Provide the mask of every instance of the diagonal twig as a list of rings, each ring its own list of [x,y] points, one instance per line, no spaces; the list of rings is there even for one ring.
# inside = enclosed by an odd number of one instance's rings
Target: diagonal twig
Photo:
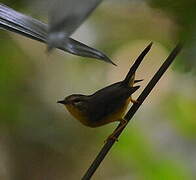
[[[134,103],[131,107],[127,113],[124,118],[125,120],[130,121],[131,119],[139,108],[146,98],[150,93],[157,83],[174,60],[175,58],[180,52],[182,48],[182,46],[180,42],[173,50],[162,65],[147,85],[143,91],[137,99],[137,102],[139,103]],[[91,165],[82,178],[82,180],[89,180],[93,175],[105,157],[109,151],[112,147],[115,142],[115,140],[111,139],[110,140],[109,139],[105,145],[104,143],[104,145],[99,153]],[[118,138],[122,132],[125,127],[121,129],[116,136],[116,138]],[[120,125],[117,127],[118,128]]]

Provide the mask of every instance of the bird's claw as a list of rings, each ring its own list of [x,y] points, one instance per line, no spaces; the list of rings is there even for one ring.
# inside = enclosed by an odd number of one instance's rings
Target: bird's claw
[[[138,103],[140,102],[137,100],[135,100],[131,98],[131,101],[133,104]]]

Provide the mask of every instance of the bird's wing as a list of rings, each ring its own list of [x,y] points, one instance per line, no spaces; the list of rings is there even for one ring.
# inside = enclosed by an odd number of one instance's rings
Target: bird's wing
[[[48,29],[47,25],[38,20],[35,19],[18,12],[2,4],[0,4],[0,27],[7,30],[12,31],[17,33],[31,38],[40,41],[45,42],[47,33],[47,29]]]
[[[49,23],[50,25],[49,32],[64,32],[68,38],[83,22],[98,5],[102,0],[55,0],[57,1],[53,1],[51,11],[50,9],[49,16]]]
[[[68,46],[65,47],[69,50],[70,53],[80,56],[94,58],[110,63],[116,66],[116,65],[107,55],[100,51],[94,48],[88,46],[82,43],[71,38],[68,38],[67,41],[68,42]],[[62,47],[61,49],[63,49]]]
[[[2,29],[10,31],[41,42],[47,43],[47,39],[48,25],[38,20],[31,17],[25,15],[12,9],[0,3],[0,29]],[[63,40],[62,46],[57,47],[55,47],[75,55],[86,57],[99,59],[107,62],[112,63],[112,62],[105,54],[98,50],[88,46],[82,43],[71,38],[68,38],[65,43]]]
[[[122,86],[121,83],[122,82],[118,82],[98,91],[92,95],[91,94],[90,101],[91,107],[89,107],[91,118],[92,118],[96,121],[97,121],[102,118],[100,117],[105,117],[115,112],[121,108],[126,102],[126,101],[139,87],[140,86],[133,87],[129,88],[131,87]]]

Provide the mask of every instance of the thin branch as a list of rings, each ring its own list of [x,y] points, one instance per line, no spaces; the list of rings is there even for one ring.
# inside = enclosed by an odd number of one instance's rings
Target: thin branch
[[[138,103],[134,103],[131,107],[127,113],[124,118],[128,121],[132,120],[131,119],[139,108],[146,98],[150,93],[165,72],[174,60],[177,55],[178,55],[182,48],[182,45],[179,43],[173,50],[165,61],[147,85],[143,91],[137,99]],[[110,140],[109,139],[105,145],[104,143],[104,145],[99,153],[91,165],[82,178],[82,180],[89,180],[95,172],[107,154],[112,147],[115,142],[115,140],[111,139]],[[125,127],[116,135],[116,138],[118,138],[122,132]],[[120,125],[117,127],[118,128]]]

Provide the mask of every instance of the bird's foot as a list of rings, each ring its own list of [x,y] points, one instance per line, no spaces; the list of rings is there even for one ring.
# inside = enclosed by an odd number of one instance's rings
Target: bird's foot
[[[126,126],[127,122],[127,120],[123,119],[118,120],[120,121],[120,124],[118,128],[109,136],[108,137],[104,142],[105,143],[106,143],[111,140],[114,141],[118,142],[118,137],[115,137],[119,135],[117,134]]]
[[[131,98],[131,100],[130,100],[133,104],[138,103],[139,103],[139,101]]]

